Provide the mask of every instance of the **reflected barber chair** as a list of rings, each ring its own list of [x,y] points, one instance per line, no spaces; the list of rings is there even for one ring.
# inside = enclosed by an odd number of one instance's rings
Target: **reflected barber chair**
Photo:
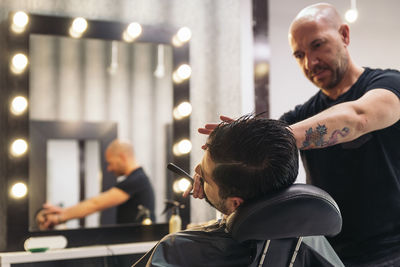
[[[312,236],[322,239],[322,236],[334,236],[340,232],[342,225],[342,218],[338,207],[334,200],[324,191],[314,186],[302,184],[295,184],[285,190],[240,207],[230,219],[227,223],[227,228],[235,240],[242,242],[253,240],[258,240],[257,251],[253,263],[249,266],[308,266],[302,257],[297,255],[304,252],[304,247],[307,247],[309,242],[316,242],[307,239]],[[339,262],[331,264],[333,266],[339,266],[343,263]]]

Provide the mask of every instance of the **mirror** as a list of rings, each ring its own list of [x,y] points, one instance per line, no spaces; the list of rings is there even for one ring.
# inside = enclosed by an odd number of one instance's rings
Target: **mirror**
[[[0,243],[0,251],[23,250],[23,241],[32,236],[55,235],[62,233],[68,240],[68,246],[121,243],[140,241],[157,240],[167,233],[168,228],[164,218],[160,216],[165,198],[176,199],[187,206],[181,213],[184,227],[189,221],[190,208],[189,199],[181,199],[181,193],[174,193],[171,186],[178,177],[167,172],[165,163],[172,161],[188,171],[190,164],[189,153],[177,154],[172,153],[172,146],[183,139],[189,139],[189,128],[190,114],[173,116],[173,112],[181,102],[189,102],[189,83],[191,71],[189,65],[189,39],[177,39],[178,28],[165,25],[141,25],[141,35],[129,35],[132,23],[86,20],[87,26],[86,31],[76,32],[71,28],[75,18],[47,16],[28,14],[28,25],[15,25],[12,12],[8,21],[3,24],[8,49],[2,59],[6,77],[2,83],[1,100],[4,107],[9,107],[15,97],[22,96],[28,100],[28,111],[16,113],[11,109],[1,113],[1,127],[0,138],[3,146],[0,168],[3,174],[1,182],[7,190],[17,183],[27,185],[27,194],[15,196],[10,193],[5,194],[7,206],[3,208],[5,226],[0,229],[2,233]],[[67,166],[72,168],[73,162],[77,163],[76,154],[88,154],[95,158],[89,173],[97,173],[96,161],[100,158],[102,191],[115,184],[115,178],[106,179],[105,164],[103,152],[106,146],[116,136],[133,141],[135,153],[151,179],[156,193],[156,223],[148,226],[136,225],[107,226],[62,230],[38,231],[31,227],[33,210],[45,201],[53,180],[47,181],[47,157],[55,154],[57,159],[59,147],[65,145],[64,150],[72,151]],[[9,146],[17,137],[27,141],[27,150],[19,155],[10,155]],[[161,52],[164,65],[165,77],[156,77],[154,73],[159,62]],[[34,167],[46,173],[38,181],[32,173]],[[35,138],[40,140],[40,148],[31,147]],[[79,147],[92,147],[92,151],[77,149],[77,142]],[[35,159],[43,160],[44,166],[36,164]],[[22,61],[15,60],[17,54],[22,54]],[[39,156],[35,155],[36,151],[41,151]],[[77,186],[72,190],[82,190]],[[98,180],[96,174],[92,181]],[[28,125],[37,124],[33,128]]]
[[[167,132],[172,124],[173,94],[172,69],[172,45],[149,43],[128,43],[121,41],[65,37],[31,34],[29,51],[30,65],[29,71],[30,91],[29,99],[30,107],[30,121],[77,122],[90,123],[115,122],[117,129],[117,136],[132,142],[138,162],[142,165],[152,183],[156,198],[156,222],[166,222],[166,217],[162,213],[164,206],[163,202],[166,197],[166,144],[171,142]],[[51,162],[47,152],[46,170],[47,168],[46,181],[42,188],[47,188],[46,193],[50,198],[42,199],[42,203],[38,203],[38,197],[30,198],[30,229],[37,229],[36,224],[33,219],[36,212],[45,202],[68,207],[103,191],[103,177],[111,185],[115,184],[117,178],[102,170],[100,165],[96,170],[79,165],[78,140],[62,140],[60,135],[56,140],[47,140],[47,150],[52,153]],[[76,219],[60,227],[74,228],[112,224],[115,220],[115,212],[109,210],[86,218],[80,222]],[[41,178],[36,176],[45,174],[37,174],[30,168],[31,187]],[[50,143],[61,142],[59,151],[49,151]],[[71,191],[62,200],[57,192],[57,187],[59,191],[68,189]],[[37,158],[37,151],[30,150],[30,159]],[[155,75],[157,68],[163,68],[163,75]],[[85,157],[85,165],[94,157]],[[90,152],[90,147],[86,145],[84,153]],[[80,179],[80,171],[83,167],[84,176]],[[95,158],[101,161],[101,155],[97,154]],[[96,187],[98,190],[87,191]],[[88,179],[94,183],[88,184]],[[93,221],[97,215],[98,221]],[[94,162],[90,166],[96,166]],[[52,167],[57,168],[56,172]]]

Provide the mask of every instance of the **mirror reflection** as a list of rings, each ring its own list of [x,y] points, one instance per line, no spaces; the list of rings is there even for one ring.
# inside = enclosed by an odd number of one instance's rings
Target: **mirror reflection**
[[[46,163],[47,161],[46,182],[47,186],[46,193],[46,201],[60,207],[70,207],[87,198],[95,197],[102,192],[102,180],[100,162],[101,160],[99,143],[95,140],[91,140],[85,141],[84,162],[81,161],[80,152],[80,143],[76,140],[64,140],[51,139],[47,141],[47,152]],[[99,211],[85,217],[83,221],[76,219],[70,220],[57,226],[57,230],[65,228],[69,229],[78,228],[82,226],[89,227],[98,227],[101,225]],[[81,177],[81,167],[85,170],[83,177]],[[68,161],[68,168],[63,167]],[[84,166],[79,166],[82,162]],[[59,170],[63,170],[61,173]]]
[[[161,214],[165,197],[166,165],[168,154],[167,148],[171,138],[170,127],[172,123],[173,96],[172,73],[172,50],[170,46],[151,43],[128,43],[108,40],[92,39],[78,39],[56,36],[31,34],[29,52],[29,79],[30,86],[29,105],[31,121],[62,123],[62,132],[74,137],[74,127],[67,126],[72,122],[87,124],[96,123],[114,123],[116,127],[117,137],[131,142],[138,163],[147,174],[154,190],[155,198],[155,223],[166,221]],[[64,139],[60,137],[46,139],[46,167],[46,177],[32,177],[30,165],[30,184],[34,184],[36,179],[45,179],[46,190],[42,191],[43,197],[40,202],[30,199],[30,229],[37,229],[34,218],[36,212],[46,202],[59,206],[68,207],[108,189],[116,183],[115,175],[108,183],[104,182],[106,174],[109,178],[110,173],[104,173],[104,152],[96,139]],[[82,220],[71,220],[62,226],[68,229],[79,227],[93,227],[116,222],[115,212],[109,211],[107,215],[96,213]],[[80,151],[80,142],[84,142],[85,151]],[[84,152],[85,163],[79,157]],[[80,175],[83,167],[85,176]],[[31,152],[30,159],[36,156]],[[45,128],[39,130],[46,132]]]

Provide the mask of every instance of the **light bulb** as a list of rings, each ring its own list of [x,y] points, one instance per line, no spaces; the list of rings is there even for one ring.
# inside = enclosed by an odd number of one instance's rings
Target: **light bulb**
[[[192,147],[192,146],[191,142],[187,139],[184,139],[174,145],[173,148],[173,153],[177,156],[178,156],[182,155],[187,154],[191,151]]]
[[[350,23],[352,23],[356,21],[358,17],[358,13],[357,9],[349,9],[345,14],[345,19]]]
[[[11,26],[11,29],[16,33],[20,33],[24,31],[29,21],[29,17],[28,16],[25,12],[21,11],[19,11],[15,13],[13,17],[13,22]]]
[[[187,27],[183,27],[179,29],[177,33],[177,37],[180,42],[184,43],[190,40],[192,35],[191,30]]]
[[[123,35],[123,39],[128,42],[131,42],[141,35],[142,31],[142,28],[140,24],[136,22],[132,22],[134,23],[130,23],[127,28],[124,32]]]
[[[175,72],[174,70],[172,78],[175,83],[181,83],[183,80],[178,74],[176,70]]]
[[[79,18],[75,18],[72,24],[72,29],[73,31],[81,34],[86,31],[87,27],[88,27],[88,23],[87,23],[86,19],[85,19],[81,17],[77,17]]]
[[[14,98],[11,103],[11,112],[15,115],[19,115],[21,114],[27,109],[28,103],[26,98],[21,96],[18,96]]]
[[[181,103],[175,108],[174,108],[173,112],[174,118],[178,120],[188,116],[191,114],[192,110],[192,106],[188,101],[187,103],[186,101]]]
[[[177,70],[177,74],[180,78],[184,80],[189,78],[191,75],[191,73],[192,71],[190,66],[186,64],[182,64]]]
[[[159,44],[157,48],[157,66],[155,72],[154,70],[154,75],[158,78],[163,78],[165,75],[164,58],[164,46],[161,44]]]
[[[23,182],[19,182],[17,183],[16,183],[11,187],[10,194],[13,198],[21,198],[25,196],[26,196],[27,192],[27,188],[26,184],[22,183]]]
[[[28,15],[24,12],[23,11],[19,11],[15,13],[13,17],[13,22],[16,26],[21,27],[21,28],[26,26],[28,23],[29,19]]]
[[[85,31],[87,30],[88,26],[87,20],[81,17],[79,17],[74,19],[71,26],[69,30],[69,34],[74,38],[80,38]]]
[[[28,64],[28,60],[27,56],[21,53],[17,53],[19,54],[14,55],[11,62],[11,69],[13,73],[19,74],[23,72],[27,66]]]
[[[174,192],[179,193],[186,191],[186,190],[190,185],[191,184],[189,180],[185,178],[180,178],[182,179],[176,180],[173,184],[173,188]]]
[[[28,147],[27,142],[23,139],[16,139],[11,145],[11,151],[10,151],[13,156],[17,157],[22,155],[26,153]]]

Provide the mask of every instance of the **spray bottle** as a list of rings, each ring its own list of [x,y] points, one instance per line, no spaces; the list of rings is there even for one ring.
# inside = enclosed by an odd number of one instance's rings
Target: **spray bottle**
[[[179,208],[184,208],[184,205],[182,205],[177,201],[169,200],[165,200],[166,206],[163,212],[164,213],[170,210],[171,210],[171,216],[169,222],[169,233],[174,233],[180,231],[182,227],[182,222],[181,218],[179,214]]]

